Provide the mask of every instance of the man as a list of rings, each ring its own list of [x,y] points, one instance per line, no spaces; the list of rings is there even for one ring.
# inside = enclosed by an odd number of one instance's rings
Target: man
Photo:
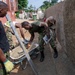
[[[8,20],[4,25],[5,30],[7,38],[9,43],[10,49],[11,50],[15,47],[13,43],[12,36],[13,35],[14,35],[13,31],[12,31]]]
[[[24,34],[22,28],[24,28],[29,31],[29,32],[31,35],[31,37],[29,42],[30,44],[33,40],[35,35],[34,33],[38,33],[39,34],[39,38],[38,42],[39,40],[39,44],[40,58],[40,62],[43,62],[45,57],[44,54],[44,42],[43,38],[45,35],[46,34],[49,38],[50,36],[49,29],[46,23],[41,22],[37,21],[39,22],[35,22],[30,24],[29,22],[25,21],[20,24],[16,24],[15,26],[20,29],[21,34],[23,38],[24,39],[25,39]]]
[[[10,72],[12,70],[14,66],[12,62],[11,62],[5,57],[4,53],[8,53],[7,52],[9,49],[9,44],[6,36],[5,31],[1,22],[0,20],[0,62],[1,60],[4,64],[7,72]],[[8,9],[8,8],[7,4],[1,1],[0,2],[0,17],[5,17],[7,13]]]
[[[58,53],[56,47],[55,43],[56,45],[55,41],[56,43],[56,20],[52,17],[54,16],[50,16],[50,17],[46,19],[46,23],[47,23],[49,28],[52,32],[52,36],[53,34],[51,41],[50,39],[50,44],[54,51],[54,58],[57,58],[58,57]]]

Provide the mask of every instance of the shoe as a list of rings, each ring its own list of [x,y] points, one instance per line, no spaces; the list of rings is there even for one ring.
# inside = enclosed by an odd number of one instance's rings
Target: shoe
[[[54,52],[54,58],[57,58],[58,56],[58,52]]]
[[[58,53],[56,48],[54,48],[54,58],[57,58],[58,57]]]
[[[14,64],[10,61],[8,60],[5,62],[4,63],[6,70],[7,73],[11,71],[14,67]]]
[[[43,62],[44,60],[44,58],[42,56],[40,59],[40,62]]]
[[[40,62],[43,62],[45,57],[44,55],[44,51],[41,51],[40,54],[41,54],[40,57]]]

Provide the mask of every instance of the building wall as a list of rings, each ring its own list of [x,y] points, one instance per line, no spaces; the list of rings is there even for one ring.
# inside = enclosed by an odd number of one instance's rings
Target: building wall
[[[15,11],[19,10],[18,9],[18,0],[0,0],[8,4],[9,8],[8,14],[10,15],[12,21],[15,21]],[[6,22],[6,18],[4,17],[5,18],[0,18],[0,19],[4,24]]]
[[[57,36],[59,41],[61,45],[63,50],[65,51],[67,55],[70,59],[72,62],[73,60],[74,65],[75,63],[75,0],[64,0],[66,1],[57,4],[47,9],[45,15],[46,13],[46,17],[53,16],[54,16],[55,20],[56,18],[57,24]]]
[[[75,0],[66,0],[65,4],[64,17],[64,26],[66,39],[66,45],[67,53],[69,57],[73,62],[74,64],[75,62]]]

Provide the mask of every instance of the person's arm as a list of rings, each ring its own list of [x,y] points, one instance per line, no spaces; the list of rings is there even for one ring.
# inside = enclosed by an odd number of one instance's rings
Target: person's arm
[[[34,37],[34,33],[30,33],[31,35],[30,39],[30,43],[33,41]]]
[[[48,38],[50,38],[50,32],[49,27],[45,25],[44,28],[45,26],[45,31]]]
[[[0,60],[3,62],[7,61],[6,60],[6,58],[1,48],[0,49]]]
[[[16,23],[15,26],[17,28],[19,28],[22,38],[25,40],[24,32],[23,31],[22,27],[20,23]]]
[[[30,47],[32,42],[34,38],[34,33],[30,33],[31,35],[30,40],[28,44],[28,49]]]
[[[22,37],[25,41],[25,38],[23,30],[21,26],[20,27],[19,29]]]
[[[45,22],[40,22],[39,26],[41,27],[42,26],[47,26],[48,27],[47,23]]]
[[[50,31],[48,26],[47,23],[43,22],[41,22],[41,26],[44,26],[45,30],[45,32],[48,38],[50,38]]]

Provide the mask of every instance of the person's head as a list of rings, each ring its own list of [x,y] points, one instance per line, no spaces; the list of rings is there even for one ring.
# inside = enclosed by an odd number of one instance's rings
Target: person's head
[[[1,1],[0,2],[0,17],[2,17],[6,16],[8,9],[8,5],[5,3]]]
[[[46,19],[46,23],[49,25],[54,25],[56,22],[53,16],[51,16]]]
[[[31,26],[29,22],[25,21],[21,23],[22,27],[28,30],[32,27]]]

